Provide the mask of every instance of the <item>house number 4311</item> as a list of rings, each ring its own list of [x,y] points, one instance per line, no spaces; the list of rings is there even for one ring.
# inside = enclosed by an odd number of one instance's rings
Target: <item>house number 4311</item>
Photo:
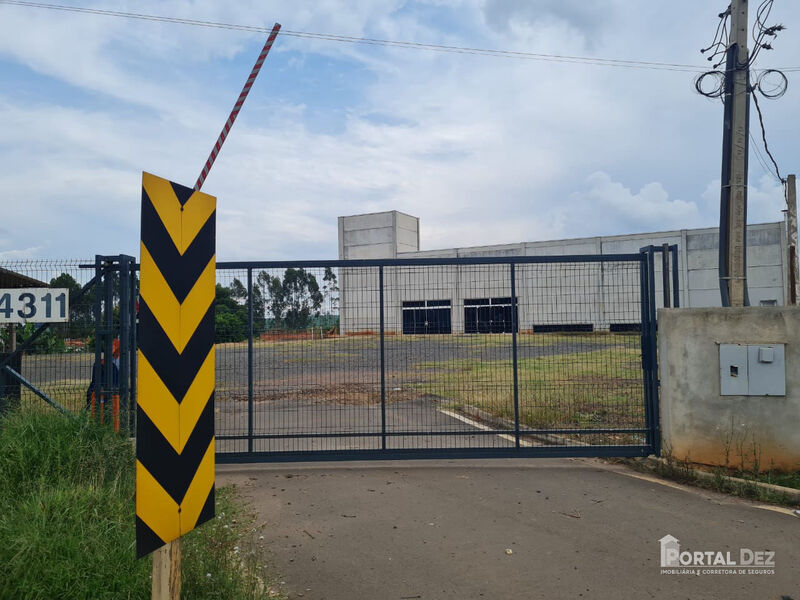
[[[69,310],[68,301],[68,290],[60,288],[22,288],[18,289],[0,289],[0,323],[17,323],[64,322],[68,321]]]

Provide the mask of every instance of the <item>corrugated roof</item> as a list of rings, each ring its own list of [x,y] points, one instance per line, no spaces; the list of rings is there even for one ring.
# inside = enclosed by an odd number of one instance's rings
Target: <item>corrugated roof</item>
[[[0,288],[15,288],[38,287],[50,287],[47,283],[38,280],[16,272],[0,267]]]

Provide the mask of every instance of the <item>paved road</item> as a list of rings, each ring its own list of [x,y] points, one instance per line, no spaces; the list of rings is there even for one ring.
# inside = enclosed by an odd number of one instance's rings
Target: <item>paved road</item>
[[[800,519],[784,512],[761,509],[748,502],[646,478],[625,468],[591,460],[536,459],[531,460],[375,463],[219,466],[218,484],[237,484],[258,514],[259,523],[265,522],[266,561],[279,573],[291,598],[330,600],[580,598],[780,599],[784,596],[800,600]],[[740,548],[775,551],[774,575],[660,575],[660,539],[669,533],[680,540],[681,549],[738,552]]]
[[[287,451],[377,450],[381,448],[381,405],[340,405],[310,400],[277,400],[256,403],[254,413],[254,430],[258,433],[298,435],[303,433],[334,434],[338,437],[313,438],[307,437],[269,439],[255,439],[253,448],[256,452]],[[439,402],[425,396],[412,400],[394,402],[386,407],[387,431],[391,434],[387,439],[387,449],[416,448],[492,448],[513,446],[513,442],[496,435],[484,435],[472,425],[441,412]],[[248,425],[247,403],[223,401],[217,403],[216,431],[218,435],[229,433],[246,433]],[[217,440],[217,452],[247,451],[247,440]],[[373,435],[346,435],[342,432]]]

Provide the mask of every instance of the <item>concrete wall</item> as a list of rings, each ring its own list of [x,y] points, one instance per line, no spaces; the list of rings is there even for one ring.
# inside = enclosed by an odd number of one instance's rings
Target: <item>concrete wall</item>
[[[339,258],[343,260],[364,259],[397,258],[399,254],[417,251],[419,247],[419,218],[396,211],[338,217],[339,237]],[[340,303],[340,329],[344,334],[359,331],[377,331],[379,327],[379,309],[378,270],[375,266],[355,269],[341,269],[339,273]],[[395,330],[402,325],[399,310],[388,310],[396,305],[397,273],[387,271],[384,275],[385,300],[387,304],[387,330]]]
[[[784,469],[800,469],[800,324],[800,307],[750,307],[742,308],[663,309],[659,311],[659,354],[661,389],[661,423],[664,448],[678,458],[707,464],[724,465],[727,459],[730,466],[740,466],[742,459],[747,469],[752,467],[754,442],[762,470],[773,466]],[[719,343],[766,344],[786,343],[786,396],[720,396]]]
[[[712,228],[433,250],[419,250],[419,219],[396,211],[339,217],[339,259],[428,258],[498,256],[530,256],[637,253],[641,247],[648,245],[676,244],[678,248],[680,299],[683,307],[720,306],[717,272],[719,234],[717,228]],[[534,325],[562,323],[590,323],[603,330],[613,323],[634,323],[639,321],[638,275],[626,264],[585,264],[581,267],[559,268],[554,266],[528,265],[519,267],[517,274],[520,329],[530,329]],[[473,267],[386,268],[385,277],[386,324],[389,330],[401,331],[401,304],[408,300],[451,300],[453,332],[463,331],[463,300],[469,298],[502,297],[510,295],[510,285],[502,267]],[[784,222],[748,225],[748,285],[751,302],[756,307],[762,302],[783,305],[788,274],[786,263],[786,238]],[[342,331],[375,329],[377,321],[377,269],[356,272],[344,270],[340,277]],[[662,307],[661,260],[655,263],[656,305]]]
[[[718,271],[718,251],[719,237],[718,228],[698,229],[534,242],[501,245],[422,251],[398,254],[400,258],[522,255],[527,256],[638,253],[641,247],[651,245],[659,246],[665,243],[678,245],[679,279],[681,306],[688,307],[720,306]],[[747,229],[748,259],[748,286],[752,306],[758,306],[762,301],[773,302],[780,306],[784,304],[787,275],[785,263],[786,250],[785,227],[783,222],[749,225]],[[657,306],[662,307],[661,263],[655,261]]]
[[[343,260],[355,259],[396,258],[398,253],[419,251],[419,218],[396,211],[384,212],[338,217],[339,235],[339,258]]]

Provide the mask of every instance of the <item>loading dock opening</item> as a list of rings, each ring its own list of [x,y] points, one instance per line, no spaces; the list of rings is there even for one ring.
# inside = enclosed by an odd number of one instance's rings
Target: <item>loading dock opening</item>
[[[452,333],[451,300],[427,300],[425,301],[404,301],[402,305],[403,327],[403,334],[448,334]]]
[[[518,332],[518,298],[513,304],[511,297],[493,298],[464,299],[464,333],[512,333],[515,323]]]

